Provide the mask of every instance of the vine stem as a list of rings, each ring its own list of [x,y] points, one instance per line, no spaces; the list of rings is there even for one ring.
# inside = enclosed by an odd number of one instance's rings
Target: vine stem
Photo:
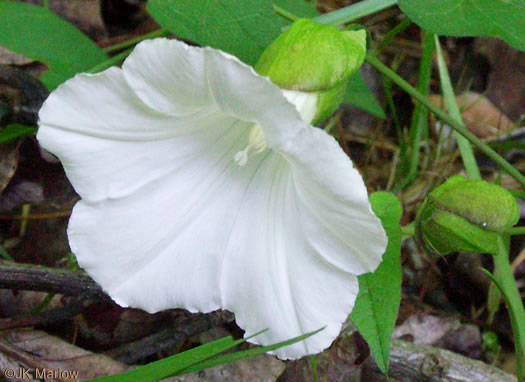
[[[341,25],[355,20],[361,17],[376,13],[397,4],[397,0],[365,0],[359,2],[332,12],[324,14],[313,19],[314,21],[323,24]]]
[[[459,123],[463,124],[460,110],[458,106],[449,74],[442,52],[438,36],[434,34],[434,40],[437,56],[438,66],[441,86],[443,95],[445,99],[447,110],[451,117],[455,119]],[[482,177],[470,143],[466,138],[462,136],[456,131],[455,134],[462,160],[467,174],[470,179],[480,180]]]
[[[417,177],[420,155],[420,149],[422,138],[425,133],[428,129],[428,111],[421,103],[417,103],[414,110],[411,122],[410,130],[411,146],[408,175],[402,184],[402,188]],[[430,83],[432,71],[432,62],[435,44],[434,41],[434,34],[430,32],[422,31],[422,40],[423,50],[420,65],[417,88],[423,95],[428,96],[430,89]]]
[[[519,381],[523,380],[523,369],[525,345],[525,310],[523,304],[512,270],[509,260],[507,246],[505,242],[507,241],[505,235],[500,235],[497,240],[498,252],[493,258],[495,267],[498,271],[498,278],[495,282],[502,294],[508,308],[512,326],[515,345],[515,350],[517,361],[517,375]]]
[[[147,39],[153,39],[151,38],[161,37],[169,35],[169,31],[163,28],[156,30],[140,36],[130,39],[121,42],[107,47],[102,50],[107,53],[113,52],[127,48]]]
[[[279,6],[274,3],[272,3],[272,6],[275,12],[281,16],[293,22],[294,21],[298,20],[300,17],[299,17],[283,8]]]
[[[465,126],[443,110],[431,103],[430,100],[421,93],[384,64],[378,58],[368,53],[365,60],[376,69],[395,83],[406,92],[436,115],[439,119],[450,126],[476,146],[479,150],[485,154],[500,166],[523,186],[525,187],[525,176],[521,173],[495,151],[482,141],[465,127]]]
[[[127,57],[133,50],[133,48],[130,48],[126,50],[100,63],[96,65],[90,69],[85,72],[87,73],[96,73],[104,70],[110,67],[119,63]]]

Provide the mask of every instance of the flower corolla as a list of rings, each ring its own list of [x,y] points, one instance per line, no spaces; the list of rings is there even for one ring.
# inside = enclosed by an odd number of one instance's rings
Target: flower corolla
[[[315,116],[316,97],[308,94],[280,88],[231,55],[215,49],[190,46],[182,42],[163,38],[141,42],[119,68],[111,68],[99,74],[78,74],[52,92],[40,110],[38,140],[41,146],[60,158],[68,177],[81,199],[74,207],[68,229],[69,244],[79,263],[119,305],[155,312],[170,308],[184,308],[192,312],[208,312],[223,308],[234,312],[239,326],[249,335],[268,328],[249,342],[267,345],[325,327],[322,331],[303,341],[274,351],[278,357],[288,359],[319,352],[331,345],[353,307],[358,291],[357,275],[376,269],[386,246],[386,237],[379,220],[371,211],[363,179],[332,136],[309,124]]]

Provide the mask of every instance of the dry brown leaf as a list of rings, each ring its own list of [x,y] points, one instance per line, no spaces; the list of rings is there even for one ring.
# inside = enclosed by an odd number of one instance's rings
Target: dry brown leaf
[[[486,96],[508,116],[512,119],[515,120],[525,115],[525,52],[514,49],[500,39],[488,38],[478,38],[476,41],[476,49],[481,53],[486,55],[491,64],[491,70],[489,74]]]
[[[34,62],[34,60],[28,58],[20,54],[13,52],[2,46],[0,46],[0,64],[9,65],[25,65]]]
[[[353,325],[347,322],[348,326],[330,348],[321,353],[316,356],[317,361],[316,374],[319,381],[362,381],[362,365],[370,355],[368,347]],[[303,357],[302,359],[287,363],[286,370],[279,380],[281,382],[314,382],[311,366],[307,357]]]
[[[30,330],[12,330],[7,333],[5,341],[17,348],[27,356],[32,358],[37,363],[43,367],[56,370],[69,370],[78,371],[80,379],[85,379],[121,373],[129,370],[129,366],[117,362],[106,356],[92,353],[68,343],[57,337],[52,336],[42,331]],[[12,361],[14,357],[10,357]]]
[[[242,382],[274,382],[283,372],[285,368],[285,364],[274,357],[266,354],[264,354],[253,358],[241,360],[231,363],[219,366],[183,376],[166,379],[165,381],[176,382],[194,382],[217,381]]]
[[[0,144],[0,193],[5,189],[13,176],[17,168],[18,164],[19,155],[18,150],[18,144]]]
[[[416,314],[411,316],[401,325],[395,328],[392,337],[396,339],[409,336],[413,343],[431,345],[437,344],[447,333],[460,327],[460,323],[457,319],[448,317],[441,317],[430,315],[424,315]]]
[[[462,114],[463,120],[467,128],[479,137],[483,138],[488,137],[494,137],[499,136],[511,130],[515,127],[514,123],[494,105],[491,101],[481,94],[473,92],[466,92],[456,97],[457,102]],[[445,104],[441,95],[430,95],[429,97],[433,104],[440,107]]]

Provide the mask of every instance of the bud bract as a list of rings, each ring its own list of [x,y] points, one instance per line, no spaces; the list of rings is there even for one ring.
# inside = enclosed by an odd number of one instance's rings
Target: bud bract
[[[348,78],[362,65],[366,52],[366,34],[364,30],[340,32],[335,26],[319,24],[311,20],[305,19],[299,19],[286,31],[267,47],[255,66],[255,70],[261,75],[267,76],[276,84],[283,89],[311,93],[315,93],[318,98],[314,121],[319,122],[329,117],[342,102]]]
[[[497,236],[503,234],[516,224],[520,216],[519,208],[513,195],[505,189],[497,185],[480,180],[469,180],[459,176],[454,176],[430,193],[425,199],[417,214],[416,221],[416,237],[420,244],[431,253],[443,255],[452,252],[458,251],[479,252],[496,254],[497,250]]]

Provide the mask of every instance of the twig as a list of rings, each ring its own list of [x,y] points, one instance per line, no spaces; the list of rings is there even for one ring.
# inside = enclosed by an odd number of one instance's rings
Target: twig
[[[53,309],[34,315],[27,315],[20,317],[16,317],[8,319],[4,319],[0,320],[0,330],[18,328],[41,325],[47,325],[66,320],[68,320],[80,313],[95,301],[99,301],[99,299],[95,300],[85,296],[80,296],[63,307]]]
[[[122,363],[132,364],[139,360],[158,353],[163,350],[173,348],[181,343],[188,338],[211,329],[223,323],[231,322],[235,319],[232,313],[225,311],[216,311],[208,314],[192,315],[181,323],[174,323],[174,327],[162,330],[154,334],[139,340],[109,351],[104,354]]]
[[[9,289],[39,291],[51,293],[57,293],[72,296],[78,296],[82,295],[89,299],[110,300],[109,296],[86,274],[78,271],[74,272],[63,269],[58,269],[26,264],[19,264],[10,262],[0,261],[0,289]]]
[[[415,344],[398,340],[394,340],[391,345],[390,353],[389,376],[395,378],[405,381],[450,382],[483,382],[487,381],[510,382],[517,382],[515,377],[495,367],[477,360],[474,360],[450,351],[426,345]],[[366,367],[378,372],[380,371],[374,361],[371,358],[366,361]]]

